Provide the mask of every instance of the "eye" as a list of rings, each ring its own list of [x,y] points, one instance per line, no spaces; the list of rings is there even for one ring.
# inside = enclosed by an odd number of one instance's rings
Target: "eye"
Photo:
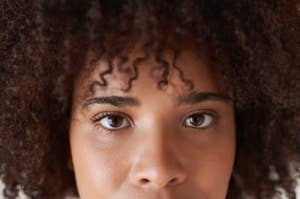
[[[103,116],[97,121],[100,125],[106,129],[111,130],[116,130],[128,127],[129,125],[130,127],[130,122],[124,117],[120,115],[112,114],[108,114],[104,116]]]
[[[196,113],[189,116],[185,119],[184,124],[185,126],[189,127],[198,128],[200,129],[205,128],[211,125],[216,120],[216,116],[214,114],[210,113],[202,112],[204,113]]]

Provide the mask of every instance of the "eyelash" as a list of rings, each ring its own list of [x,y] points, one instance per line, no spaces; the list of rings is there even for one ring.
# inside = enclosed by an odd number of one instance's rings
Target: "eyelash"
[[[209,128],[214,125],[219,121],[220,117],[220,116],[216,111],[210,110],[197,110],[192,112],[191,112],[186,115],[188,116],[185,116],[183,122],[182,122],[184,126],[191,128],[202,130]],[[206,116],[207,116],[211,117],[211,121],[210,124],[205,127],[201,127],[199,128],[191,126],[189,126],[185,125],[185,121],[190,117],[194,115],[201,115],[205,117]]]
[[[114,111],[115,112],[103,112],[97,115],[92,118],[92,122],[94,126],[94,128],[101,130],[105,132],[111,133],[120,129],[110,129],[106,128],[100,124],[99,125],[100,120],[106,117],[111,116],[120,116],[125,119],[129,122],[129,126],[133,126],[131,118],[126,114],[122,112],[118,112]]]
[[[214,111],[210,110],[200,110],[202,111],[197,110],[199,111],[194,111],[188,114],[184,118],[183,122],[183,126],[190,128],[198,129],[202,129],[203,130],[208,128],[215,124],[216,124],[220,117],[219,114]],[[104,118],[110,116],[118,116],[124,119],[129,123],[128,127],[124,127],[127,128],[133,126],[133,123],[131,118],[126,114],[122,112],[103,112],[97,115],[92,118],[92,122],[94,126],[94,128],[99,129],[105,132],[109,133],[123,129],[125,128],[108,129],[101,124],[99,122]],[[212,120],[211,122],[208,126],[199,128],[185,125],[185,121],[190,117],[197,114],[201,115],[205,115],[210,116]]]

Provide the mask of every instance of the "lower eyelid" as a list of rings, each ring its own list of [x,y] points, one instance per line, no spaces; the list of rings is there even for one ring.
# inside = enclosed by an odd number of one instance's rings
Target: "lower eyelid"
[[[105,111],[100,113],[99,113],[92,117],[91,122],[93,126],[96,130],[103,131],[105,133],[111,133],[115,131],[119,131],[125,129],[126,129],[133,126],[133,123],[131,119],[127,114],[120,112],[109,111]],[[101,123],[100,125],[100,120],[108,116],[112,116],[110,115],[115,116],[119,116],[123,118],[127,121],[128,125],[128,126],[120,128],[112,129],[104,127]]]
[[[197,127],[189,126],[185,125],[185,123],[186,119],[195,114],[206,114],[212,117],[212,119],[211,124],[210,124],[206,127],[201,128],[203,127],[198,128],[199,129],[203,129],[208,128],[213,125],[217,123],[220,118],[220,115],[214,111],[200,111],[196,112],[198,111],[190,113],[189,113],[184,119],[182,123],[185,126],[191,128],[195,128],[197,129]]]
[[[107,111],[108,112],[103,112],[92,117],[92,123],[94,127],[98,129],[101,128],[101,130],[112,132],[110,131],[116,131],[124,129],[131,127],[134,127],[134,124],[130,116],[127,116],[127,114],[121,112]],[[108,115],[114,115],[123,117],[126,121],[127,120],[128,125],[125,127],[113,129],[109,129],[105,127],[100,124],[100,120],[106,116],[110,116]],[[186,115],[181,123],[184,126],[191,128],[196,128],[198,127],[194,127],[185,125],[185,123],[186,119],[194,114],[206,114],[212,117],[212,119],[211,124],[210,124],[206,127],[201,127],[197,129],[203,129],[208,128],[213,125],[217,123],[219,121],[220,117],[219,113],[215,112],[217,111],[207,110],[200,110],[198,111],[193,111]]]

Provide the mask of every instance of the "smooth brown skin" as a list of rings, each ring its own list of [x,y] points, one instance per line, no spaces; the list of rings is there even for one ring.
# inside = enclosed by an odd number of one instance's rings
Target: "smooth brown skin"
[[[235,131],[234,110],[232,101],[211,97],[194,103],[178,102],[178,97],[186,96],[190,93],[179,78],[177,70],[171,69],[170,84],[160,91],[157,87],[158,77],[161,71],[152,69],[158,64],[153,60],[149,60],[138,67],[139,77],[133,84],[131,90],[127,92],[120,90],[127,86],[127,79],[116,71],[111,75],[105,76],[108,81],[108,86],[104,88],[97,87],[95,94],[89,98],[115,96],[135,98],[138,102],[131,100],[129,104],[123,103],[113,105],[102,101],[90,100],[90,104],[86,105],[87,100],[84,96],[91,81],[99,80],[98,73],[108,67],[107,63],[101,59],[92,73],[81,72],[78,80],[75,84],[70,136],[72,159],[78,189],[81,199],[220,199],[225,199],[235,157]],[[176,62],[183,70],[185,77],[193,81],[195,86],[193,92],[202,93],[213,93],[220,94],[220,86],[221,82],[214,71],[191,51],[185,50]],[[113,113],[122,116],[124,120],[115,116],[110,120],[103,112]],[[109,131],[103,125],[107,127],[124,127],[117,130]],[[215,119],[205,112],[218,114],[219,118]],[[166,57],[169,62],[171,57],[166,52]],[[131,57],[137,56],[134,52]],[[93,120],[97,116],[97,121]]]

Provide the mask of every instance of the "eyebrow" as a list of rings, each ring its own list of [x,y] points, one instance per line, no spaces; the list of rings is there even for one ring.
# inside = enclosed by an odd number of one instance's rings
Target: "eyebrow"
[[[218,101],[226,103],[233,101],[233,99],[229,96],[216,93],[208,92],[193,92],[185,96],[179,96],[177,99],[177,105],[188,104],[193,104],[200,103],[206,101]]]
[[[140,105],[140,103],[138,99],[131,97],[112,96],[111,96],[106,96],[108,97],[98,97],[90,98],[85,101],[83,105],[83,107],[86,107],[92,104],[110,104],[114,106],[120,107],[125,106],[136,106]]]
[[[178,96],[176,100],[177,104],[177,105],[188,104],[193,104],[200,103],[206,101],[212,100],[213,101],[219,101],[227,103],[233,100],[229,97],[221,94],[208,92],[202,92],[196,93],[198,92],[193,92],[185,96]],[[109,104],[117,107],[130,106],[138,106],[142,103],[136,98],[132,97],[112,96],[107,96],[105,97],[96,97],[90,98],[85,101],[83,105],[83,108],[93,104]]]

